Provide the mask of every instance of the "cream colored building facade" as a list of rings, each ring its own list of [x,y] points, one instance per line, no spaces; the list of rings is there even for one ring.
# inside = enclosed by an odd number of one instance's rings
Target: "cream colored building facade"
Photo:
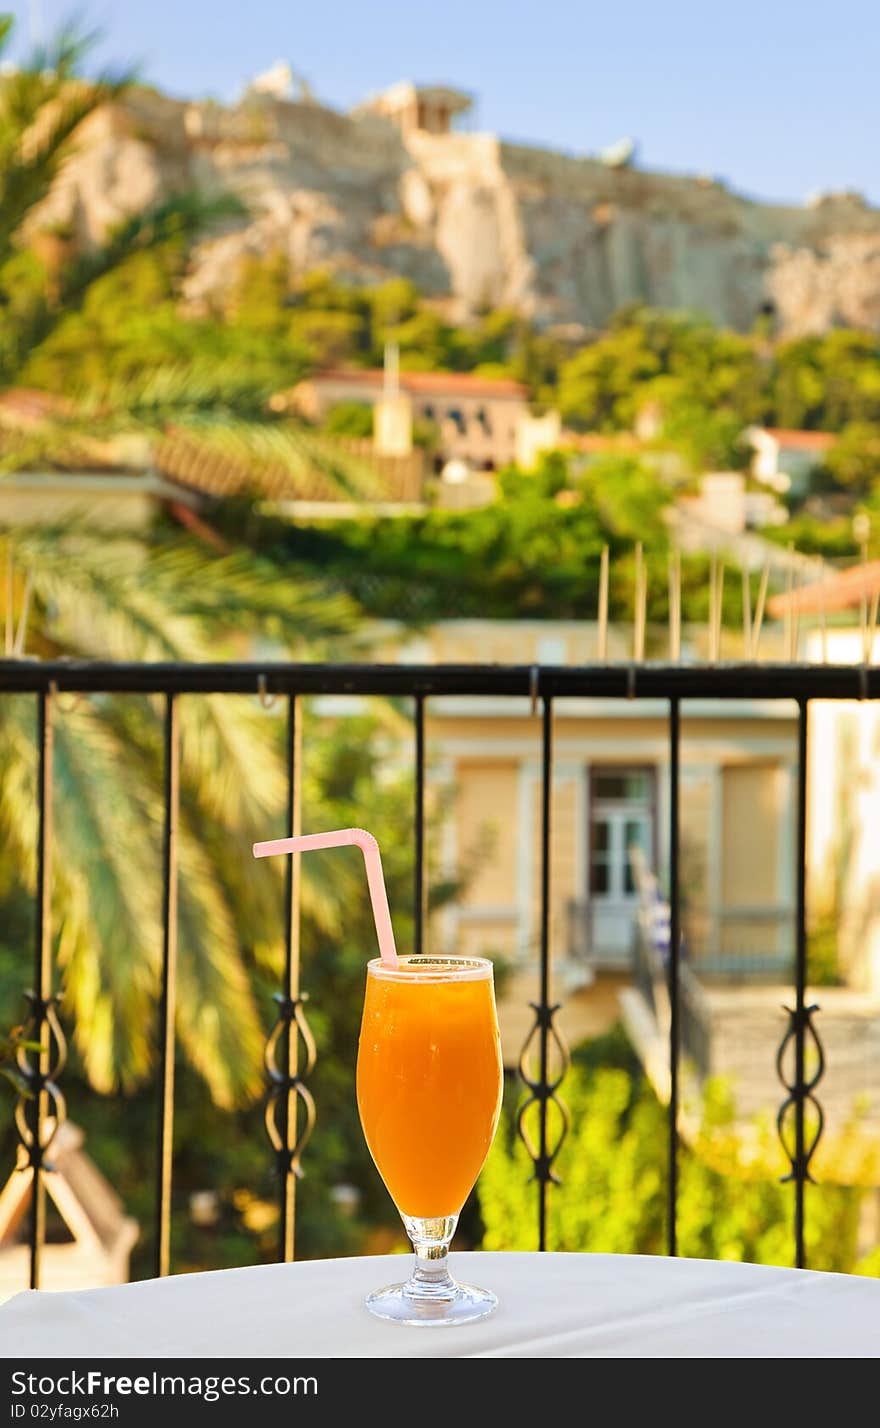
[[[631,980],[638,900],[629,851],[638,845],[663,887],[668,873],[669,773],[668,708],[663,700],[560,699],[554,702],[554,776],[552,814],[552,948],[554,992],[564,1003],[560,1022],[571,1043],[608,1026],[618,1017],[616,991]],[[689,958],[709,977],[757,977],[785,982],[790,977],[795,895],[796,712],[789,703],[743,701],[735,707],[695,700],[682,707],[681,858],[684,927]],[[465,877],[459,898],[440,912],[430,935],[435,949],[501,957],[512,972],[501,1021],[507,1059],[518,1054],[534,989],[540,934],[541,723],[527,699],[433,698],[428,707],[431,775],[436,788],[445,790],[449,811],[442,833],[441,860],[447,873]],[[397,654],[413,661],[578,664],[594,659],[595,633],[579,623],[457,621],[437,625]]]
[[[431,423],[437,431],[437,460],[440,465],[450,461],[461,461],[474,470],[494,470],[516,459],[519,427],[529,415],[527,388],[510,379],[486,377],[473,373],[420,372],[402,371],[391,378],[385,370],[344,368],[317,371],[297,385],[292,394],[294,404],[308,420],[321,421],[336,403],[355,401],[377,408],[391,400],[403,405],[413,419]],[[396,438],[405,425],[398,413],[388,425],[394,436],[393,454],[402,454]]]
[[[838,954],[847,983],[880,1003],[880,706],[876,700],[812,701],[809,708],[808,839],[810,881],[818,911],[838,915]],[[825,645],[830,662],[859,664],[863,658],[862,634],[858,628],[841,628],[828,631]],[[822,641],[819,632],[812,632],[806,644],[810,658],[820,658]],[[880,639],[875,639],[871,658],[875,665],[880,657]]]

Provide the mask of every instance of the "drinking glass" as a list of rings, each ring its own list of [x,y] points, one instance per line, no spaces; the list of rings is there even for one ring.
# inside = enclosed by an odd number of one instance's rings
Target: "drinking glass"
[[[376,1316],[418,1326],[457,1324],[484,1317],[498,1305],[493,1292],[454,1281],[448,1270],[448,1250],[462,1207],[487,1156],[497,1126],[502,1094],[502,1066],[491,962],[477,957],[401,957],[396,968],[378,959],[369,962],[357,1068],[358,1107],[368,1149],[401,1217],[416,1254],[410,1279],[372,1293],[365,1302]]]

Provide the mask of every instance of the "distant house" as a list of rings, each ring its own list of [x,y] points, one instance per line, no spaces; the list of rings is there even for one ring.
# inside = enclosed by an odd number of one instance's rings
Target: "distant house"
[[[164,509],[193,529],[199,511],[214,501],[250,491],[300,514],[348,514],[353,503],[326,473],[323,463],[341,455],[360,470],[362,499],[380,507],[416,506],[422,501],[424,457],[421,448],[379,450],[370,439],[324,437],[313,449],[304,442],[299,463],[253,463],[239,453],[199,439],[185,429],[170,427],[160,435],[123,431],[102,439],[78,430],[61,462],[27,461],[27,438],[67,415],[70,408],[61,397],[17,387],[0,393],[0,455],[6,441],[15,442],[22,453],[22,468],[6,471],[0,480],[0,527],[84,520],[91,526],[115,530],[142,530]]]
[[[433,423],[439,437],[435,463],[438,470],[451,461],[465,462],[472,470],[494,470],[516,459],[517,435],[521,420],[529,415],[527,389],[512,379],[484,377],[474,373],[426,372],[403,371],[395,376],[394,400],[407,399],[414,419]],[[316,372],[298,385],[292,394],[294,404],[309,420],[322,421],[331,407],[343,402],[362,402],[374,408],[390,398],[387,373],[380,369],[337,368]]]
[[[811,471],[821,463],[837,439],[833,434],[801,430],[752,426],[745,434],[753,450],[752,473],[757,480],[782,493],[790,490],[798,495],[805,491]]]
[[[84,1133],[69,1120],[59,1127],[48,1156],[51,1167],[44,1174],[47,1202],[47,1240],[43,1253],[42,1287],[51,1290],[67,1290],[124,1283],[129,1279],[129,1255],[140,1234],[137,1223],[126,1215],[119,1197],[83,1149]],[[16,1167],[0,1193],[0,1302],[28,1285],[28,1222],[31,1200],[31,1175]]]
[[[683,952],[681,1037],[686,1060],[699,1074],[727,1077],[740,1116],[776,1114],[781,1096],[774,1056],[787,1024],[781,1007],[790,997],[795,937],[798,749],[796,711],[787,702],[745,698],[736,701],[688,700],[681,747],[680,834]],[[661,1095],[669,1041],[664,958],[663,895],[668,886],[670,789],[668,705],[660,699],[613,700],[598,697],[555,700],[550,938],[558,1025],[571,1046],[623,1020]],[[460,895],[437,912],[430,931],[433,950],[503,957],[507,965],[498,1013],[505,1063],[514,1066],[530,1026],[541,934],[541,859],[539,839],[542,777],[540,719],[528,701],[457,696],[429,701],[430,774],[446,816],[437,840],[444,877],[468,869]],[[820,987],[821,1031],[834,1070],[819,1092],[829,1117],[823,1178],[847,1182],[851,1168],[838,1157],[839,1133],[868,1089],[860,1147],[878,1145],[880,1098],[865,1077],[880,1048],[880,782],[873,773],[880,739],[880,712],[871,700],[849,706],[814,701],[810,707],[808,850],[810,913],[822,913],[822,881],[849,850],[838,957],[841,985]],[[413,638],[390,628],[382,660],[580,665],[595,659],[596,631],[587,621],[471,620],[440,621]],[[613,661],[630,658],[632,631],[611,626],[608,651]],[[841,657],[859,660],[852,647]]]
[[[639,899],[631,868],[631,849],[639,847],[652,870],[665,880],[668,867],[668,710],[665,702],[569,699],[556,703],[556,760],[552,822],[554,861],[552,889],[555,974],[566,991],[560,1022],[571,1043],[610,1026],[617,1016],[618,991],[631,983]],[[690,709],[682,767],[682,833],[688,896],[686,927],[690,958],[702,975],[784,980],[791,965],[794,896],[794,782],[797,750],[795,716],[787,705],[744,700],[733,706],[697,700]],[[449,859],[448,873],[463,865],[470,871],[460,898],[439,912],[434,933],[438,950],[501,955],[510,963],[510,989],[502,999],[501,1024],[505,1057],[513,1064],[526,1032],[525,1020],[539,939],[540,865],[535,833],[540,804],[540,737],[528,702],[461,697],[433,701],[430,713],[430,739],[435,758],[433,778],[448,791],[448,814],[441,840]],[[439,622],[421,634],[416,648],[395,649],[393,632],[380,657],[432,661],[582,664],[595,658],[595,629],[586,622],[475,620]],[[627,658],[628,633],[613,628],[609,635],[611,658]]]

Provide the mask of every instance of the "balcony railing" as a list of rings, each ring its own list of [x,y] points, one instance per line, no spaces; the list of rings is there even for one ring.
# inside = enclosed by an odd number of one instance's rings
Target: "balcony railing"
[[[807,1040],[816,1037],[807,1000],[806,883],[806,784],[809,701],[880,698],[880,670],[864,667],[788,665],[694,666],[605,665],[590,667],[343,665],[301,664],[144,664],[0,661],[0,694],[31,693],[36,701],[38,758],[36,928],[29,1036],[41,1049],[20,1059],[30,1093],[18,1103],[16,1123],[32,1188],[29,1236],[31,1286],[38,1288],[46,1226],[44,1174],[52,1133],[65,1114],[60,1083],[65,1047],[53,990],[51,899],[53,855],[53,723],[65,716],[58,697],[70,693],[154,694],[164,697],[163,946],[157,1089],[159,1110],[155,1210],[155,1274],[169,1272],[174,1085],[179,767],[179,701],[189,695],[259,695],[287,700],[287,830],[299,828],[302,698],[312,695],[409,697],[413,703],[415,953],[423,950],[426,900],[425,851],[426,701],[464,695],[529,700],[536,714],[540,707],[541,773],[539,957],[533,1026],[520,1064],[527,1092],[518,1121],[534,1167],[537,1248],[547,1247],[547,1202],[560,1143],[551,1136],[550,1108],[558,1099],[566,1060],[550,999],[552,827],[555,705],[568,698],[661,698],[668,701],[668,877],[669,929],[661,975],[668,1004],[669,1099],[667,1117],[667,1253],[676,1255],[679,1145],[679,1071],[687,977],[681,954],[679,787],[682,700],[796,700],[798,749],[793,1005],[777,1062],[782,1076],[783,1052],[793,1043],[794,1071],[779,1112],[780,1136],[791,1167],[794,1260],[805,1265],[804,1204],[815,1140],[807,1143],[807,1103],[818,1109],[814,1093],[819,1075],[806,1076]],[[279,1176],[279,1259],[292,1259],[294,1251],[295,1188],[302,1151],[315,1115],[307,1080],[315,1058],[299,982],[299,893],[290,859],[284,901],[285,971],[277,997],[278,1020],[267,1047],[267,1129]],[[657,975],[637,961],[636,982],[655,985]]]

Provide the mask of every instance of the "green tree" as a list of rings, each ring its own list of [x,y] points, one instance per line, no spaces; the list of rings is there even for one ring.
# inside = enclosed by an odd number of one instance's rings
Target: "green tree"
[[[308,1082],[317,1103],[317,1126],[303,1158],[304,1177],[297,1189],[297,1257],[304,1258],[362,1252],[369,1234],[402,1238],[402,1227],[366,1149],[357,1116],[355,1066],[366,962],[376,942],[361,856],[354,849],[310,857],[302,866],[308,881],[301,925],[302,986],[309,998],[305,1010],[317,1044],[317,1064]],[[173,1220],[173,1268],[177,1272],[272,1260],[277,1246],[277,1182],[260,1106],[251,1101],[236,1107],[218,1106],[204,1081],[184,1059],[177,1070]],[[388,770],[387,741],[400,735],[403,720],[391,706],[328,725],[306,704],[308,735],[303,770],[303,819],[307,828],[366,824],[378,835],[399,946],[412,943],[412,777],[409,769]],[[133,1277],[150,1274],[154,1207],[155,1086],[149,1080],[98,1095],[85,1077],[77,1046],[62,1080],[70,1116],[87,1131],[87,1147],[143,1229],[133,1262]],[[250,956],[251,924],[241,920],[249,986],[263,1039],[276,1014],[271,995],[279,989],[282,922],[279,889],[284,860],[255,864],[237,844],[233,858],[248,882],[264,865],[273,899],[265,955]],[[19,951],[0,940],[0,1004],[16,1005],[24,978]],[[194,1223],[188,1211],[189,1195],[209,1187],[217,1193],[217,1221],[205,1226]],[[353,1216],[335,1204],[333,1187],[341,1183],[354,1187],[361,1198]],[[450,894],[450,888],[433,864],[428,871],[432,910]],[[0,1115],[0,1179],[11,1156],[13,1138]],[[279,734],[283,718],[261,710],[263,728]],[[281,827],[277,808],[270,811],[262,832]],[[140,876],[159,879],[153,863]],[[28,905],[22,930],[29,931],[32,918]]]
[[[562,1183],[550,1191],[548,1202],[548,1245],[558,1251],[665,1254],[666,1162],[668,1129],[665,1110],[629,1054],[622,1053],[619,1038],[603,1038],[580,1049],[560,1092],[570,1112],[571,1128],[555,1167]],[[680,1150],[678,1213],[678,1251],[686,1256],[781,1264],[792,1263],[792,1189],[779,1183],[779,1149],[773,1124],[757,1123],[747,1156],[742,1156],[730,1090],[717,1079],[706,1084],[701,1130],[695,1142]],[[529,1182],[530,1159],[515,1132],[513,1113],[521,1088],[510,1086],[503,1123],[477,1187],[484,1226],[484,1247],[493,1250],[523,1250],[534,1248],[536,1219],[535,1186]],[[809,1262],[815,1268],[850,1272],[857,1264],[858,1221],[863,1191],[824,1184],[809,1192],[807,1231]],[[556,1114],[551,1106],[550,1140],[557,1134]]]
[[[96,696],[57,716],[55,740],[58,859],[56,879],[58,954],[79,1052],[92,1083],[105,1091],[120,1079],[129,1085],[145,1074],[151,1062],[151,1011],[158,989],[159,926],[158,875],[162,749],[160,702]],[[283,802],[283,767],[276,726],[254,702],[196,696],[180,703],[182,732],[180,1043],[220,1104],[230,1104],[255,1088],[259,1047],[257,1021],[247,973],[248,960],[277,957],[278,869],[244,868],[242,850],[276,821]],[[15,618],[28,620],[28,650],[47,656],[196,662],[216,657],[237,630],[272,639],[293,653],[339,637],[349,618],[345,601],[302,583],[282,582],[273,566],[245,553],[214,554],[187,540],[115,539],[75,526],[16,531],[13,539]],[[33,810],[35,805],[34,712],[30,698],[11,695],[0,711],[0,811],[10,907],[34,892]],[[328,907],[328,886],[316,886],[309,868],[307,896]]]
[[[844,427],[839,438],[827,453],[824,464],[836,483],[857,495],[866,495],[880,484],[880,423],[862,422],[851,422]]]
[[[361,438],[370,438],[373,434],[373,409],[366,403],[351,400],[337,403],[328,410],[323,427],[329,434]]]
[[[650,469],[629,458],[605,458],[578,471],[568,458],[555,452],[544,458],[534,473],[507,467],[499,476],[499,499],[480,510],[462,512],[434,509],[420,515],[359,517],[293,527],[263,520],[250,528],[255,545],[279,560],[290,560],[305,573],[320,571],[343,588],[371,615],[418,620],[481,615],[492,618],[595,618],[600,554],[607,542],[616,560],[611,612],[632,618],[632,544],[640,538],[663,563],[662,588],[656,577],[651,583],[650,610],[660,598],[665,606],[667,533],[663,513],[670,497],[665,483]]]
[[[84,78],[80,69],[93,41],[68,27],[49,49],[34,54],[28,63],[0,74],[0,307],[6,318],[0,326],[0,384],[16,381],[30,356],[71,312],[78,310],[91,285],[103,274],[118,268],[128,257],[195,234],[210,218],[239,210],[231,199],[207,203],[194,194],[183,195],[126,221],[93,251],[79,251],[65,240],[53,243],[54,259],[47,264],[37,255],[35,244],[62,237],[42,224],[39,207],[74,148],[84,122],[103,105],[118,98],[131,82],[131,75],[106,73],[93,80]],[[0,56],[9,44],[13,20],[0,16]]]
[[[632,428],[641,407],[657,401],[665,419],[672,424],[671,438],[679,438],[695,414],[704,430],[710,418],[728,417],[740,427],[761,419],[767,410],[766,373],[755,340],[715,329],[709,322],[698,318],[637,308],[622,311],[607,332],[562,364],[559,379],[559,404],[564,416],[577,428],[607,430]],[[710,446],[717,446],[721,428],[713,436]],[[693,454],[698,461],[704,458],[698,446]],[[726,448],[730,438],[725,431],[723,439]]]

